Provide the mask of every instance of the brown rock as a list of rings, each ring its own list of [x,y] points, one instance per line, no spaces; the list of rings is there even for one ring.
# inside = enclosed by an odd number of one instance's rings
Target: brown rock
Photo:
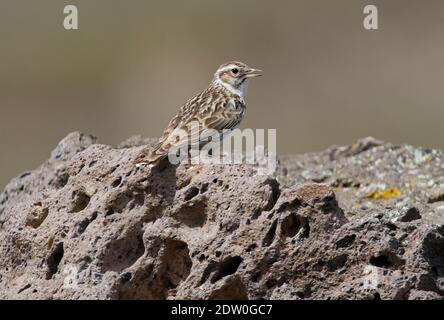
[[[118,148],[97,144],[93,137],[74,132],[65,138],[41,167],[12,180],[0,196],[0,299],[339,299],[439,299],[443,298],[444,258],[444,233],[441,226],[428,223],[428,219],[400,221],[392,211],[401,206],[412,206],[406,199],[416,193],[405,184],[397,186],[403,190],[402,197],[385,201],[375,200],[376,205],[369,210],[369,200],[362,200],[361,194],[384,173],[384,183],[400,182],[399,172],[393,173],[394,163],[377,172],[369,172],[367,162],[375,153],[387,162],[408,163],[410,154],[432,174],[435,170],[430,161],[422,158],[432,154],[436,163],[441,157],[440,153],[420,153],[407,147],[402,150],[371,140],[364,140],[357,147],[343,148],[332,157],[331,152],[282,158],[277,177],[261,175],[251,165],[182,165],[176,168],[169,166],[162,171],[136,168],[133,161],[147,148],[139,145],[147,140],[140,137],[129,140]],[[412,199],[423,210],[439,208],[427,207],[429,193],[425,192]],[[314,183],[303,177],[322,176],[323,184]],[[309,170],[317,174],[301,174]]]

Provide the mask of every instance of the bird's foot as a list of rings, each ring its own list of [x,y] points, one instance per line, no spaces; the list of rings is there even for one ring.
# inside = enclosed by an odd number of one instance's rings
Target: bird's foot
[[[149,163],[143,162],[138,163],[136,164],[136,168],[139,168],[147,165]]]
[[[146,167],[150,169],[154,166],[153,165],[148,163],[149,162],[140,162],[136,164],[136,168],[141,168]]]

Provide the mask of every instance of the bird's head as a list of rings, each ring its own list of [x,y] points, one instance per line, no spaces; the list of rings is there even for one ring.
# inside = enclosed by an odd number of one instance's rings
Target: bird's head
[[[217,85],[221,85],[231,92],[231,93],[236,94],[242,97],[245,97],[248,87],[248,83],[249,79],[254,77],[261,76],[262,72],[261,70],[248,67],[247,65],[241,62],[237,62],[233,61],[221,65],[216,72],[213,79],[213,84]]]

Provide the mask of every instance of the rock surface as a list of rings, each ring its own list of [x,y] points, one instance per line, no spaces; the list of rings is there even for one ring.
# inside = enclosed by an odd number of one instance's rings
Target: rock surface
[[[274,176],[261,175],[250,165],[204,165],[168,167],[161,172],[135,167],[132,161],[147,148],[138,145],[154,141],[137,137],[128,140],[117,148],[99,144],[94,137],[73,132],[62,140],[43,165],[12,180],[0,196],[0,299],[442,299],[444,294],[444,155],[440,151],[386,144],[368,137],[348,147],[332,147],[325,152],[283,157]]]

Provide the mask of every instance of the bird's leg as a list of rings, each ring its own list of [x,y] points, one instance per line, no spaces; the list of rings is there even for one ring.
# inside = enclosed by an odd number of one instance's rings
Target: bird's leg
[[[150,148],[146,146],[135,156],[135,158],[132,162],[134,163],[137,168],[142,167],[142,166],[147,164],[148,162],[146,161],[148,156],[149,156],[150,150]]]

